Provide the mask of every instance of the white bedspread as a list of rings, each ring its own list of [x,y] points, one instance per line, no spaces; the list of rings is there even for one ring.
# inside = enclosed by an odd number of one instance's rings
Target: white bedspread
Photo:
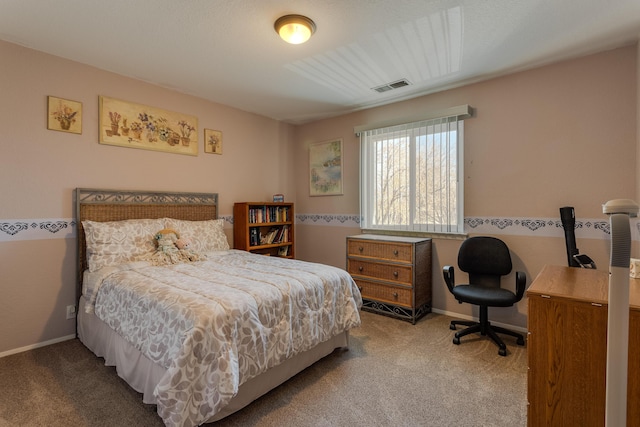
[[[362,303],[359,291],[349,274],[338,268],[313,263],[256,255],[241,251],[232,250],[215,253],[208,261],[155,267],[143,262],[133,263],[85,275],[85,293],[96,305],[85,306],[153,361],[168,369],[156,390],[158,412],[167,426],[196,426],[217,413],[237,392],[239,385],[287,359],[360,324],[359,309]]]

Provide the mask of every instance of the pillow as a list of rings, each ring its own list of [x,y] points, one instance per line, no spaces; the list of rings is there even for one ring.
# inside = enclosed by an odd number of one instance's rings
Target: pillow
[[[143,256],[152,253],[156,250],[154,236],[158,230],[163,229],[164,225],[162,219],[136,219],[130,220],[104,222],[82,221],[85,233],[87,262],[89,271],[94,272],[104,267],[113,266],[136,260]]]
[[[192,243],[188,248],[197,253],[204,254],[215,251],[229,250],[230,248],[226,235],[223,230],[224,224],[224,219],[197,221],[192,221],[169,218],[164,218],[164,227],[177,230],[181,238],[189,239]]]

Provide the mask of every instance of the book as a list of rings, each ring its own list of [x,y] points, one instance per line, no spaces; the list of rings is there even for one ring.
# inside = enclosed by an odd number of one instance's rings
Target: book
[[[288,255],[289,247],[290,246],[282,246],[284,247],[280,247],[278,251],[278,256],[283,256],[283,257]]]
[[[260,243],[259,231],[258,228],[254,227],[250,229],[250,237],[249,235],[250,241],[250,246],[258,246]]]

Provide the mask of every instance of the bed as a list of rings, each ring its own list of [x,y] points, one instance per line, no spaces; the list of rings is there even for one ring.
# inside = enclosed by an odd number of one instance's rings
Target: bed
[[[77,188],[75,192],[78,248],[78,304],[77,333],[81,342],[110,366],[134,389],[141,393],[144,403],[157,405],[157,412],[167,426],[193,426],[219,420],[239,410],[336,349],[348,347],[349,330],[360,325],[359,309],[363,303],[356,284],[344,270],[319,264],[254,254],[229,248],[223,229],[223,220],[218,219],[218,198],[216,193],[198,193],[88,189]],[[163,252],[158,259],[160,230],[190,243],[168,257]]]

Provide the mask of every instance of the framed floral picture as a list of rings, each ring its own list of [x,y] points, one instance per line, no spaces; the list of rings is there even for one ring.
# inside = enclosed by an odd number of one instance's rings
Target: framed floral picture
[[[329,141],[311,144],[309,148],[310,189],[310,196],[318,196],[339,195],[343,195],[343,184],[342,147],[343,143],[342,139],[338,139]]]
[[[204,128],[204,151],[207,153],[218,154],[222,155],[222,132],[220,131],[208,129]]]
[[[100,96],[99,101],[99,142],[103,144],[197,156],[198,152],[198,122],[196,117],[166,110],[111,98]]]
[[[79,134],[82,134],[82,103],[52,96],[48,96],[48,100],[47,129]]]

